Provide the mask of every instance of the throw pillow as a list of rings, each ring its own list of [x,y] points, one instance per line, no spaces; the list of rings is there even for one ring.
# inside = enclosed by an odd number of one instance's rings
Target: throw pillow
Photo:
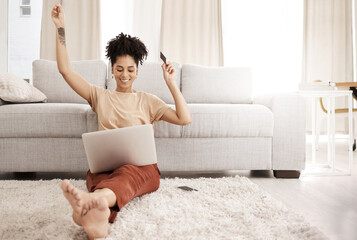
[[[47,102],[47,98],[46,95],[32,85],[28,83],[23,79],[17,76],[10,73],[0,73],[0,98],[6,101],[16,103],[39,102]]]

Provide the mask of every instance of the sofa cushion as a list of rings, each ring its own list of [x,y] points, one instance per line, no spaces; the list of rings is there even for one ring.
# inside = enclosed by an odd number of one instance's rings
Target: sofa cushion
[[[238,67],[211,67],[189,64],[184,64],[182,67],[182,93],[188,103],[251,103],[252,99],[252,91],[251,72],[250,68]]]
[[[7,104],[0,107],[0,137],[74,137],[81,138],[82,133],[89,132],[98,131],[98,122],[96,113],[94,113],[88,104],[53,103],[39,103],[35,104]],[[172,124],[162,121],[160,121],[154,124],[155,132],[155,137],[162,138],[168,137],[181,138],[182,126]],[[172,108],[175,109],[175,105],[168,105]]]
[[[183,125],[182,137],[187,138],[214,138],[237,137],[273,137],[273,114],[271,110],[263,105],[253,104],[188,104],[192,117],[192,122],[184,127]]]
[[[169,137],[176,138],[180,138],[181,136],[182,130],[182,126],[175,125],[164,121],[159,121],[154,124],[154,136],[157,138],[171,138]],[[98,122],[96,113],[94,113],[91,108],[88,112],[87,117],[87,128],[89,132],[96,131],[98,131]],[[175,105],[169,104],[168,105],[173,109],[175,109]]]
[[[133,84],[133,88],[136,90],[142,91],[156,95],[166,103],[169,104],[174,104],[174,100],[170,91],[165,82],[163,76],[163,72],[160,63],[152,62],[145,62],[143,65],[139,66],[138,74],[137,78]],[[181,68],[180,64],[173,62],[174,67],[176,72],[176,78],[175,78],[177,86],[180,88],[181,72]],[[114,78],[113,80],[110,71],[110,75],[108,79],[108,83],[107,88],[111,90],[116,90],[116,82]]]
[[[52,103],[29,103],[27,104],[7,104],[0,107],[0,137],[54,137],[58,138],[65,137],[75,137],[80,138],[82,133],[88,132],[87,125],[87,112],[91,110],[90,106],[87,104]],[[96,122],[92,125],[98,125]]]
[[[35,60],[32,65],[33,65],[33,85],[41,91],[47,96],[48,103],[80,103],[87,104],[87,101],[84,99],[73,90],[63,78],[59,71],[57,67],[57,63],[54,61],[45,60],[41,59],[42,60]],[[71,62],[71,68],[76,72],[82,76],[87,82],[94,84],[100,87],[105,88],[106,76],[107,70],[107,66],[105,62],[101,60],[84,60],[82,61],[75,61]]]

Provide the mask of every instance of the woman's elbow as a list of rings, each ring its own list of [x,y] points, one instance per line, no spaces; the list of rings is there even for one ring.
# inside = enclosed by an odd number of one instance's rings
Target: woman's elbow
[[[63,64],[58,64],[57,62],[57,66],[59,73],[63,76],[68,75],[71,71],[71,67],[67,66]]]
[[[182,126],[190,124],[192,121],[192,119],[188,119],[188,120],[183,121],[181,125],[184,125]]]
[[[60,74],[64,77],[66,77],[69,73],[70,71],[71,70],[67,69],[58,68]]]

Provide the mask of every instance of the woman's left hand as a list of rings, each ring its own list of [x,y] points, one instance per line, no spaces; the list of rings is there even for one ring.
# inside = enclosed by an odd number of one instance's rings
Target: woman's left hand
[[[162,64],[163,74],[165,81],[167,84],[174,83],[175,83],[175,70],[171,63],[172,62],[167,62],[166,64],[164,63]]]

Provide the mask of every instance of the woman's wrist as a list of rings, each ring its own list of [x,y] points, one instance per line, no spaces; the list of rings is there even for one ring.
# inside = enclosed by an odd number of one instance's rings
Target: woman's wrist
[[[173,80],[167,80],[166,83],[168,87],[177,87],[177,85],[175,79],[171,79]]]

